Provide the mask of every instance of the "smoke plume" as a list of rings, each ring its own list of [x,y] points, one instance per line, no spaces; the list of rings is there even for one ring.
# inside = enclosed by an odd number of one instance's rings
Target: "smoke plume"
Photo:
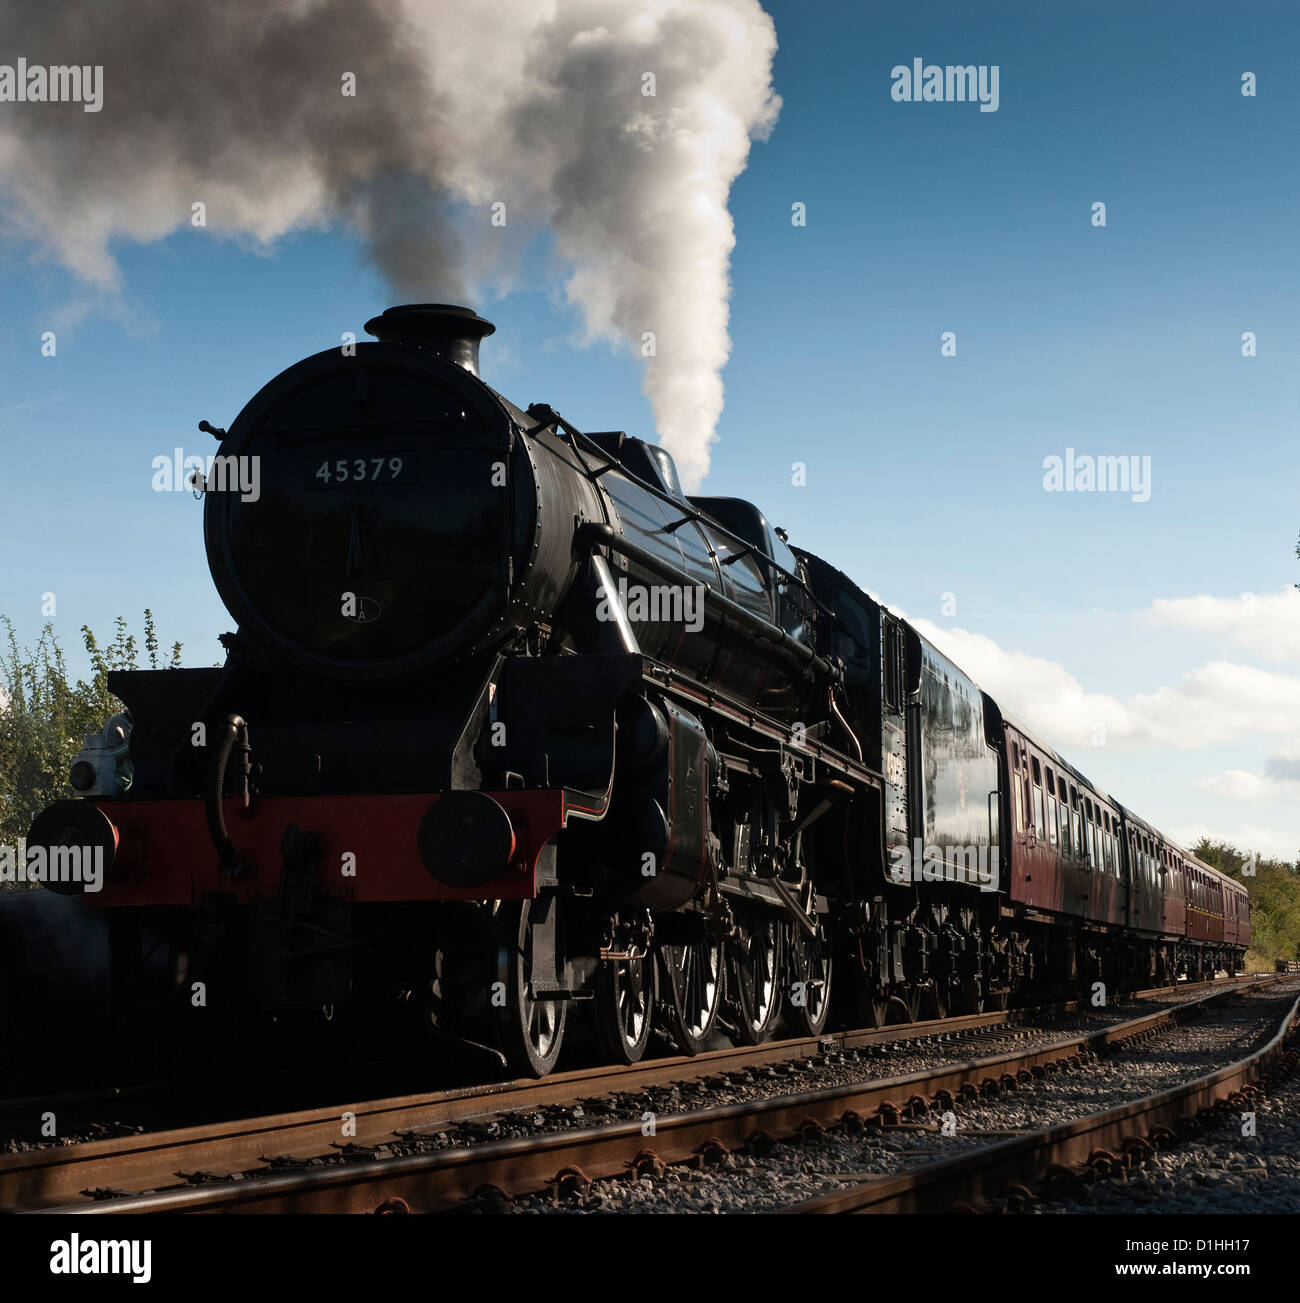
[[[771,88],[775,28],[757,0],[227,0],[217,5],[181,5],[172,0],[0,0],[4,64],[103,66],[100,111],[69,103],[0,103],[0,208],[7,230],[103,291],[122,290],[114,243],[151,241],[196,223],[194,205],[201,202],[207,231],[263,244],[299,228],[344,223],[362,235],[369,255],[399,299],[453,299],[506,284],[531,236],[549,230],[567,298],[582,311],[587,341],[604,338],[645,358],[645,387],[663,443],[673,452],[688,488],[702,480],[724,398],[720,374],[728,355],[729,259],[735,236],[727,205],[731,184],[746,164],[751,140],[767,136],[781,105]]]

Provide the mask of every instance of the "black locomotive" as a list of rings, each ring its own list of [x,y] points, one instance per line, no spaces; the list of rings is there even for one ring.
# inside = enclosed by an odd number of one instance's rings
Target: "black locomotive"
[[[792,1032],[817,1036],[832,1013],[869,1022],[1008,1002],[1035,971],[1030,935],[1003,924],[1009,851],[997,834],[1010,813],[1002,720],[994,704],[950,661],[826,562],[793,548],[748,501],[683,495],[670,455],[622,432],[581,433],[549,406],[517,407],[478,378],[478,346],[494,327],[464,307],[394,307],[366,325],[379,341],[318,353],[275,377],[237,416],[206,479],[205,542],[214,583],[238,625],[222,668],[114,673],[109,685],[129,709],[115,723],[129,744],[73,768],[79,797],[53,805],[32,825],[33,844],[94,847],[110,861],[105,882],[84,904],[111,911],[119,991],[165,938],[170,986],[182,1004],[200,981],[208,1004],[311,1008],[380,1000],[412,1007],[438,1035],[498,1046],[519,1070],[542,1075],[556,1064],[569,1018],[588,1011],[612,1060],[636,1062],[656,1027],[692,1054],[717,1030],[757,1043],[785,1016]],[[237,491],[243,459],[256,459],[258,494]]]

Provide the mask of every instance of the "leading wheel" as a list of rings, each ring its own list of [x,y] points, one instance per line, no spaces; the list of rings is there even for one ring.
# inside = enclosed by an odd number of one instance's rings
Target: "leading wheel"
[[[705,939],[681,945],[663,945],[659,951],[664,981],[664,990],[668,1006],[670,1035],[687,1055],[695,1056],[703,1050],[714,1028],[725,991],[724,943],[720,940]]]
[[[652,954],[648,953],[638,958],[604,962],[597,973],[595,985],[595,1013],[597,1032],[606,1056],[611,1062],[626,1066],[639,1062],[645,1053],[652,1029],[653,1014],[658,991],[657,968]]]
[[[781,929],[775,916],[767,915],[745,920],[742,934],[728,945],[731,968],[731,982],[737,1010],[736,1029],[739,1040],[747,1045],[758,1045],[769,1037],[780,1008],[782,952]]]
[[[817,937],[810,937],[805,929],[796,925],[792,930],[786,999],[787,1016],[795,1036],[816,1037],[824,1031],[829,1017],[832,970],[832,959],[829,946],[820,931]]]
[[[568,1003],[558,998],[538,998],[533,981],[534,971],[555,974],[559,967],[557,898],[550,894],[533,900],[503,902],[497,917],[498,931],[497,983],[492,995],[503,1049],[512,1067],[522,1075],[541,1077],[553,1070],[563,1045]]]

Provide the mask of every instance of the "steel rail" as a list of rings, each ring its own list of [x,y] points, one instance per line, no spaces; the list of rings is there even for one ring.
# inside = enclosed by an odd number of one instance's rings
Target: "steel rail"
[[[1003,1201],[1013,1211],[1023,1206],[1025,1198],[1054,1184],[1076,1187],[1090,1175],[1115,1173],[1181,1137],[1195,1136],[1207,1124],[1235,1108],[1247,1111],[1260,1093],[1256,1083],[1275,1072],[1294,1068],[1300,1060],[1300,1047],[1294,1046],[1300,1009],[1297,998],[1270,1041],[1258,1051],[1223,1068],[1151,1096],[923,1166],[895,1176],[885,1176],[789,1206],[784,1213],[880,1213],[978,1211]]]
[[[738,1145],[843,1122],[864,1125],[869,1113],[916,1112],[929,1107],[926,1096],[945,1098],[1013,1089],[1026,1079],[1091,1059],[1098,1048],[1148,1034],[1187,1012],[1242,988],[1233,984],[1173,1006],[1102,1029],[1071,1035],[1030,1050],[953,1063],[927,1071],[655,1118],[654,1137],[644,1134],[644,1123],[624,1123],[385,1158],[347,1157],[340,1143],[338,1110],[320,1110],[323,1132],[309,1133],[280,1119],[263,1119],[260,1131],[207,1136],[190,1138],[191,1149],[180,1150],[170,1136],[138,1137],[135,1168],[129,1155],[119,1155],[114,1184],[146,1182],[165,1186],[148,1193],[71,1205],[66,1201],[85,1184],[75,1173],[86,1171],[68,1151],[41,1151],[73,1159],[66,1169],[57,1164],[31,1168],[18,1207],[30,1211],[126,1212],[171,1210],[256,1211],[371,1211],[398,1200],[427,1211],[452,1209],[486,1185],[521,1193],[570,1177],[582,1181],[620,1174],[639,1165],[684,1161],[702,1152],[719,1154]],[[222,1166],[212,1174],[239,1178],[176,1186],[174,1156],[201,1153]],[[424,1126],[430,1137],[438,1125],[425,1118],[381,1115],[370,1130],[372,1143],[393,1142],[395,1135]],[[714,1069],[734,1063],[736,1051],[655,1065],[663,1073],[701,1067],[699,1059],[712,1058]],[[301,1163],[330,1154],[332,1161],[286,1173],[270,1169],[249,1174],[245,1163]],[[528,1085],[573,1102],[573,1082],[550,1079]],[[617,1069],[606,1071],[618,1088],[627,1078]],[[936,1034],[950,1030],[948,1023],[934,1023]],[[779,1042],[745,1054],[779,1049]],[[276,1144],[291,1144],[291,1154]]]
[[[267,1152],[323,1152],[340,1139],[340,1120],[345,1111],[353,1116],[355,1144],[382,1143],[396,1134],[419,1128],[431,1130],[474,1118],[572,1103],[580,1098],[640,1090],[694,1080],[724,1072],[804,1060],[830,1052],[981,1032],[1076,1008],[1075,1003],[1036,1010],[1003,1011],[892,1027],[826,1033],[819,1038],[798,1038],[653,1060],[630,1067],[602,1066],[553,1074],[542,1080],[523,1079],[331,1105],[313,1109],[32,1149],[0,1156],[0,1212],[73,1197],[86,1189],[146,1188],[181,1171],[204,1171],[217,1164],[224,1170],[257,1164]],[[49,1096],[20,1101],[36,1117],[59,1108]],[[106,1105],[121,1101],[117,1094],[105,1094]],[[69,1096],[83,1106],[93,1096]]]

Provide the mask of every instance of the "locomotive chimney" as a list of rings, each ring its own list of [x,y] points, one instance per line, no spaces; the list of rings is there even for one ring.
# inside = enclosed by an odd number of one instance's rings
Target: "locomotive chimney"
[[[391,307],[366,323],[365,330],[383,342],[395,342],[429,351],[477,376],[479,372],[479,350],[481,339],[495,332],[494,324],[478,316],[471,308],[444,304],[411,304]]]

